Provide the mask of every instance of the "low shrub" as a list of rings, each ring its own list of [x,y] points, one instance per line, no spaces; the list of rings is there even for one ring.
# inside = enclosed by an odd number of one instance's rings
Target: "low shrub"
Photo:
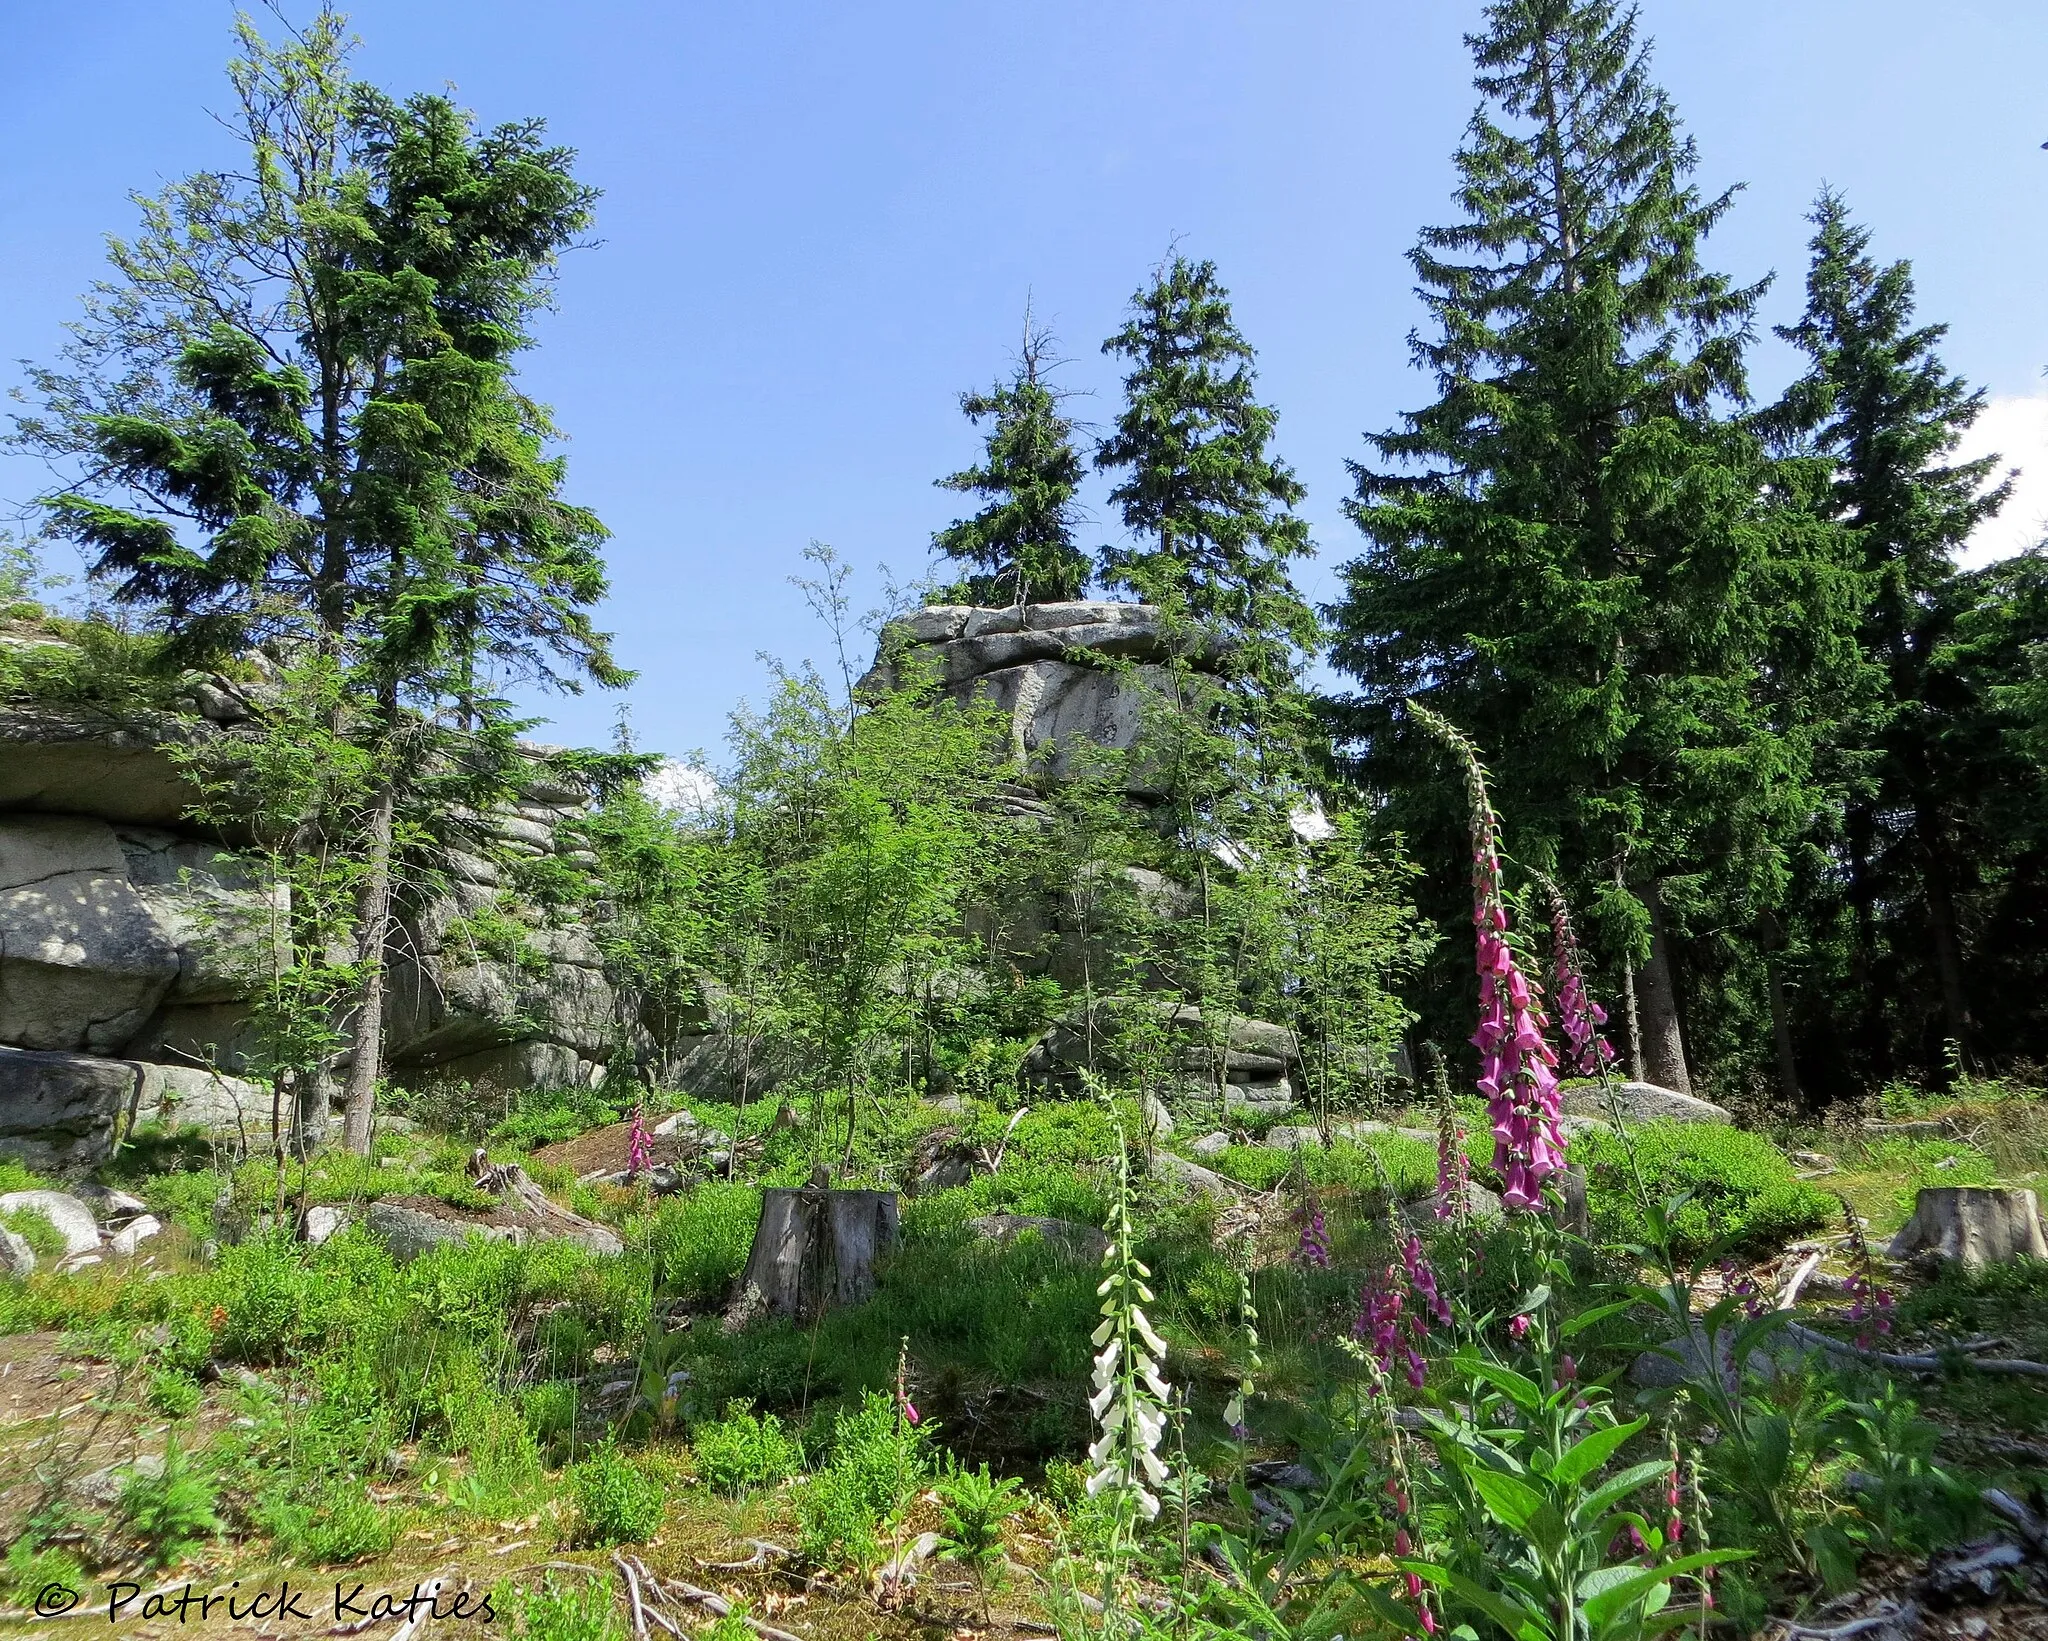
[[[173,1438],[168,1441],[160,1468],[153,1474],[139,1467],[131,1471],[118,1498],[122,1521],[143,1546],[150,1563],[161,1568],[180,1560],[195,1544],[221,1531],[224,1525],[216,1509],[215,1485]]]
[[[608,1440],[573,1469],[572,1483],[577,1512],[579,1542],[600,1547],[627,1542],[644,1542],[660,1528],[666,1502],[660,1481],[623,1454],[614,1441]]]
[[[17,1208],[0,1212],[0,1225],[22,1237],[39,1259],[62,1255],[66,1249],[66,1240],[46,1214],[35,1208]]]
[[[174,1369],[157,1369],[150,1372],[146,1397],[153,1408],[171,1418],[183,1418],[195,1411],[202,1398],[202,1388],[190,1375]]]
[[[757,1416],[745,1403],[729,1403],[722,1419],[702,1423],[691,1432],[691,1444],[699,1477],[715,1491],[730,1494],[776,1482],[798,1470],[803,1459],[800,1446],[773,1414]]]
[[[1826,1224],[1840,1211],[1834,1196],[1796,1177],[1788,1159],[1765,1137],[1718,1124],[1653,1122],[1632,1129],[1629,1137],[1649,1195],[1660,1203],[1686,1192],[1690,1195],[1673,1222],[1677,1255],[1691,1258],[1712,1250],[1771,1249]],[[1588,1166],[1590,1213],[1596,1235],[1613,1242],[1637,1242],[1645,1234],[1642,1210],[1621,1135],[1594,1129],[1573,1140],[1572,1159]]]
[[[561,1584],[549,1573],[537,1587],[522,1589],[503,1583],[492,1592],[492,1606],[498,1614],[511,1620],[513,1632],[522,1641],[617,1641],[622,1634],[609,1581],[602,1579],[581,1579]]]
[[[652,1219],[647,1235],[657,1291],[697,1304],[723,1295],[743,1268],[760,1210],[761,1192],[752,1186],[706,1182],[687,1195],[664,1200]]]
[[[387,1554],[396,1542],[400,1521],[396,1513],[375,1503],[359,1480],[332,1476],[297,1493],[259,1508],[258,1524],[272,1536],[277,1553],[289,1563],[322,1566],[343,1565]]]
[[[929,1428],[909,1425],[900,1415],[891,1395],[869,1391],[855,1411],[841,1413],[835,1422],[827,1461],[797,1493],[800,1552],[816,1566],[853,1565],[865,1573],[882,1559],[880,1534],[922,1485],[928,1466],[927,1443]]]

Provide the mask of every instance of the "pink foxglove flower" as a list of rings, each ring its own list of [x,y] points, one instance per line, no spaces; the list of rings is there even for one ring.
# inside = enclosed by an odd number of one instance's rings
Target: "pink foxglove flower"
[[[653,1150],[650,1131],[645,1122],[643,1108],[637,1102],[632,1113],[628,1139],[628,1180],[636,1179],[651,1167]]]
[[[1418,721],[1457,753],[1464,764],[1470,810],[1473,898],[1480,1019],[1472,1040],[1481,1060],[1478,1088],[1486,1100],[1495,1143],[1494,1166],[1504,1181],[1503,1201],[1508,1208],[1527,1210],[1541,1205],[1544,1183],[1564,1166],[1565,1148],[1554,1052],[1546,1041],[1541,984],[1525,973],[1508,938],[1509,926],[1498,852],[1498,823],[1485,784],[1485,772],[1471,743],[1442,717],[1411,701],[1408,708]]]
[[[1305,1267],[1323,1270],[1330,1269],[1331,1254],[1324,1222],[1323,1212],[1319,1204],[1310,1202],[1295,1214],[1301,1225],[1295,1256],[1297,1263]]]
[[[1607,1023],[1607,1012],[1587,994],[1583,979],[1583,964],[1563,894],[1552,888],[1552,926],[1559,1027],[1566,1044],[1565,1069],[1574,1076],[1596,1076],[1616,1058],[1614,1049],[1599,1029]]]

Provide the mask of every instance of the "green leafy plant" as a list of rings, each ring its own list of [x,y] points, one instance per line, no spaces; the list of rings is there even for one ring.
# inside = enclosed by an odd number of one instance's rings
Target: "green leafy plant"
[[[828,1461],[798,1490],[796,1500],[801,1554],[819,1566],[851,1564],[865,1571],[881,1561],[883,1532],[912,1496],[928,1470],[928,1428],[906,1423],[894,1398],[886,1392],[868,1392],[855,1410],[841,1414],[834,1425]]]
[[[501,1583],[493,1592],[493,1607],[511,1618],[515,1634],[523,1641],[618,1641],[621,1632],[608,1582],[598,1579],[559,1581],[549,1572],[537,1586],[524,1589]]]
[[[1672,1627],[1692,1615],[1667,1613],[1675,1579],[1745,1556],[1733,1548],[1680,1554],[1676,1460],[1649,1458],[1611,1472],[1609,1463],[1644,1430],[1647,1420],[1619,1421],[1602,1387],[1580,1384],[1561,1347],[1603,1314],[1598,1307],[1551,1327],[1551,1291],[1540,1285],[1517,1312],[1531,1340],[1527,1373],[1474,1346],[1458,1352],[1446,1365],[1466,1394],[1424,1415],[1441,1466],[1428,1485],[1437,1494],[1425,1515],[1440,1543],[1437,1559],[1397,1552],[1397,1566],[1483,1618],[1513,1641],[1595,1641]],[[1659,1486],[1668,1493],[1670,1515],[1654,1523],[1637,1505],[1637,1495]],[[1390,1597],[1382,1603],[1407,1618]]]
[[[773,1483],[792,1473],[801,1465],[801,1448],[774,1414],[756,1415],[745,1403],[729,1403],[722,1419],[702,1423],[691,1431],[691,1445],[699,1477],[715,1491],[730,1494]]]
[[[1004,1522],[1022,1508],[1021,1485],[1013,1478],[992,1478],[986,1463],[971,1471],[955,1463],[938,1479],[935,1490],[940,1504],[944,1555],[966,1565],[975,1581],[985,1623],[990,1620],[990,1595],[1002,1584],[1008,1568],[1003,1531]]]
[[[1595,1234],[1613,1243],[1642,1241],[1641,1195],[1666,1204],[1666,1236],[1674,1255],[1689,1257],[1753,1247],[1774,1249],[1825,1224],[1835,1211],[1834,1199],[1811,1183],[1799,1180],[1783,1153],[1765,1136],[1716,1124],[1655,1122],[1631,1126],[1627,1138],[1595,1130],[1573,1140],[1574,1158],[1589,1167],[1589,1205]]]
[[[396,1542],[401,1520],[396,1513],[375,1503],[359,1480],[349,1477],[316,1478],[311,1485],[258,1510],[258,1522],[272,1535],[277,1551],[292,1563],[325,1566],[343,1565],[387,1554]]]
[[[160,1468],[153,1472],[140,1467],[131,1470],[119,1497],[119,1511],[125,1524],[141,1542],[152,1565],[167,1566],[182,1558],[196,1543],[223,1530],[224,1524],[216,1509],[216,1491],[211,1477],[197,1467],[173,1436],[168,1438]]]
[[[573,1469],[572,1487],[577,1511],[577,1535],[582,1542],[601,1546],[629,1542],[644,1542],[658,1530],[665,1510],[664,1490],[659,1480],[628,1458],[609,1438]]]
[[[47,1215],[37,1209],[24,1207],[0,1211],[0,1225],[22,1237],[39,1259],[62,1255],[67,1247],[64,1237]]]
[[[155,1369],[149,1375],[147,1395],[150,1405],[167,1416],[175,1419],[187,1417],[199,1406],[203,1394],[201,1386],[188,1374],[172,1369]]]

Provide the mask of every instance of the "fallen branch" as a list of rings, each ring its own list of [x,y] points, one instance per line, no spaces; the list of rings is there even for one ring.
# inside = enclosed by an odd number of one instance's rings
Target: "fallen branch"
[[[1776,1309],[1781,1312],[1790,1311],[1796,1305],[1800,1291],[1819,1265],[1823,1256],[1818,1250],[1809,1254],[1788,1280],[1776,1304]]]
[[[389,1641],[408,1641],[433,1614],[433,1604],[447,1580],[436,1576],[417,1588],[415,1601],[422,1596],[427,1600],[427,1608],[424,1614],[415,1608],[408,1617],[392,1635]]]
[[[1015,1129],[1029,1110],[1029,1106],[1021,1106],[1012,1116],[992,1156],[984,1150],[981,1155],[991,1174],[998,1173],[1009,1140]]]
[[[659,1594],[665,1591],[675,1598],[702,1607],[716,1618],[723,1618],[734,1614],[733,1604],[723,1596],[676,1579],[664,1579],[653,1573],[639,1558],[629,1558],[634,1569],[645,1584]],[[741,1620],[762,1641],[803,1641],[790,1632],[770,1626],[742,1613]]]
[[[1854,1637],[1895,1627],[1902,1632],[1908,1631],[1918,1622],[1919,1610],[1915,1603],[1896,1604],[1885,1602],[1878,1613],[1830,1629],[1812,1628],[1784,1621],[1784,1634],[1792,1641],[1853,1641]]]
[[[900,1595],[903,1589],[916,1583],[916,1565],[937,1551],[943,1541],[939,1533],[927,1531],[920,1534],[896,1555],[877,1569],[872,1582],[872,1590],[878,1599]]]
[[[2048,1556],[2048,1526],[2024,1503],[1997,1488],[1986,1488],[1978,1495],[1985,1505],[2010,1523],[2037,1553]]]
[[[712,1562],[699,1559],[696,1564],[700,1570],[727,1572],[745,1571],[765,1566],[772,1560],[788,1558],[794,1553],[779,1545],[757,1539],[746,1540],[753,1548],[753,1554],[744,1560],[728,1562]]]
[[[1850,1344],[1819,1331],[1789,1320],[1782,1325],[1789,1335],[1803,1344],[1876,1365],[1915,1373],[1942,1373],[1953,1363],[1968,1367],[1974,1371],[1993,1375],[2048,1378],[2048,1364],[2015,1359],[1987,1358],[1958,1354],[1946,1356],[1882,1352]]]
[[[647,1620],[637,1579],[632,1568],[616,1551],[612,1557],[613,1564],[618,1568],[626,1583],[635,1634],[639,1641],[647,1641]]]

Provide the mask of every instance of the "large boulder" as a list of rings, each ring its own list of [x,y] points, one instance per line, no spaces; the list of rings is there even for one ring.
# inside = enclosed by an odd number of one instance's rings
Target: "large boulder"
[[[930,606],[889,624],[883,631],[880,658],[861,686],[868,690],[899,687],[917,677],[930,676],[957,699],[986,699],[1010,722],[1013,754],[1020,765],[1032,761],[1055,779],[1069,774],[1090,746],[1126,753],[1139,745],[1149,696],[1167,680],[1162,664],[1202,641],[1171,632],[1158,609],[1144,604],[1081,600],[996,609],[965,606]],[[1139,762],[1125,777],[1134,795],[1144,796],[1156,787]],[[1204,650],[1194,656],[1199,665],[1212,657]]]
[[[130,1063],[78,1055],[0,1049],[0,1154],[15,1157],[36,1172],[61,1176],[84,1174],[111,1155],[119,1124],[138,1093],[138,1069]]]
[[[1085,1068],[1125,1074],[1135,1069],[1127,1043],[1131,1038],[1162,1038],[1171,1057],[1171,1069],[1187,1094],[1198,1099],[1216,1089],[1216,1056],[1221,1052],[1225,1110],[1247,1116],[1284,1114],[1294,1108],[1300,1057],[1294,1032],[1271,1022],[1234,1014],[1214,1032],[1198,1006],[1146,998],[1109,998],[1055,1021],[1033,1045],[1019,1067],[1022,1082],[1067,1095],[1078,1091]]]
[[[129,827],[116,832],[131,884],[159,927],[176,945],[179,969],[163,1000],[168,1006],[220,1004],[245,999],[274,965],[288,960],[290,896],[285,885],[261,885],[240,860],[217,844],[160,830]]]
[[[1637,1122],[1656,1121],[1734,1123],[1732,1112],[1712,1102],[1648,1083],[1631,1081],[1618,1084],[1608,1091],[1597,1084],[1576,1084],[1565,1089],[1562,1102],[1564,1111],[1575,1116],[1606,1120],[1617,1106],[1624,1121]]]
[[[179,948],[129,880],[127,860],[109,824],[86,816],[0,816],[0,1041],[30,1049],[108,1053],[118,1049],[140,1029],[180,973]]]
[[[166,747],[213,732],[209,724],[193,724],[169,714],[145,713],[114,716],[93,707],[0,706],[0,809],[87,815],[119,823],[163,826],[176,825],[192,803],[193,793]]]

